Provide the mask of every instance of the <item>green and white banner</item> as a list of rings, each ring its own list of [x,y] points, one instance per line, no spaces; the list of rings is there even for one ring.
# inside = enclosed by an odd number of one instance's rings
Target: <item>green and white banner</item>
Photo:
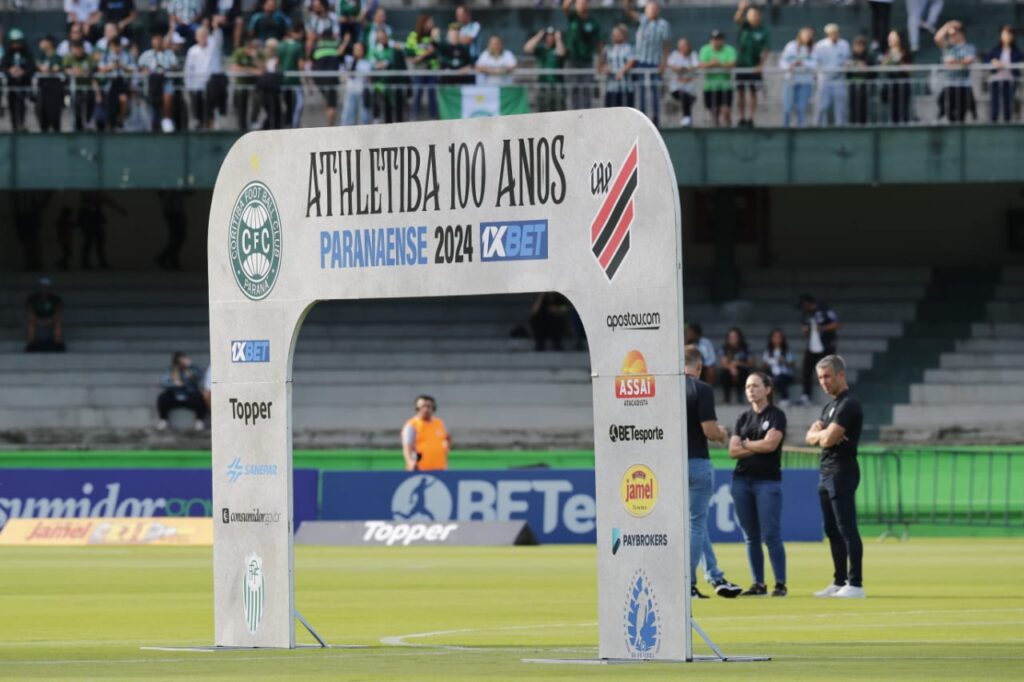
[[[438,102],[441,119],[459,119],[530,113],[530,107],[526,88],[522,86],[448,86],[439,88]]]

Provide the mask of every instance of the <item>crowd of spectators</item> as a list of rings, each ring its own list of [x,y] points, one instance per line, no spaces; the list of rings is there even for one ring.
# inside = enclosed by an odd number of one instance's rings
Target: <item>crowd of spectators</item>
[[[706,337],[700,324],[690,322],[685,329],[684,342],[700,351],[703,360],[700,379],[709,385],[721,387],[726,404],[744,404],[744,388],[751,373],[760,371],[770,378],[780,404],[786,406],[790,405],[790,388],[795,380],[798,365],[796,356],[790,349],[788,340],[782,328],[771,329],[762,349],[752,348],[740,327],[733,327],[728,330],[722,344],[718,348]],[[838,331],[841,326],[837,313],[810,294],[801,294],[798,305],[801,315],[801,331],[807,342],[801,364],[803,377],[800,404],[810,404],[814,381],[814,367],[820,359],[838,351]]]
[[[967,38],[960,21],[939,22],[941,0],[907,0],[909,18],[906,36],[891,27],[891,0],[870,0],[871,33],[846,39],[838,25],[828,23],[818,41],[813,27],[802,27],[792,41],[775,43],[760,9],[743,0],[736,7],[733,30],[714,29],[706,40],[683,36],[663,17],[657,0],[646,0],[638,10],[631,0],[615,0],[621,20],[605,34],[586,0],[558,0],[564,24],[539,30],[520,47],[505,45],[497,26],[486,31],[462,5],[440,26],[442,11],[422,13],[407,36],[397,36],[378,0],[163,0],[161,12],[140,12],[135,0],[66,0],[66,35],[45,37],[31,44],[19,27],[6,31],[0,53],[12,129],[23,132],[33,107],[40,131],[60,131],[65,106],[75,129],[172,131],[188,127],[208,130],[231,110],[239,129],[299,126],[306,98],[319,92],[328,125],[438,118],[438,86],[456,84],[509,85],[520,63],[515,51],[532,59],[537,69],[535,107],[541,111],[594,106],[595,77],[605,106],[634,106],[659,123],[664,93],[680,103],[682,126],[692,125],[699,94],[710,124],[753,126],[766,90],[764,71],[775,64],[782,75],[783,124],[806,125],[815,91],[817,125],[867,124],[878,109],[885,120],[903,124],[913,119],[910,67],[922,33],[930,33],[942,54],[941,90],[937,100],[940,117],[956,123],[978,116],[970,67],[987,66],[991,121],[1011,121],[1024,54],[1016,47],[1011,27],[1003,27],[997,45],[981,54]]]

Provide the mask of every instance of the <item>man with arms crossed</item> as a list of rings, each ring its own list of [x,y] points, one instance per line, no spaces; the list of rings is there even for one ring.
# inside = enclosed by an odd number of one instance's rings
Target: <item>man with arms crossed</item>
[[[855,497],[860,478],[857,450],[863,423],[863,413],[859,401],[850,394],[845,372],[845,363],[839,355],[828,355],[816,363],[816,371],[820,386],[833,399],[824,408],[820,419],[812,424],[806,435],[808,445],[821,447],[819,494],[824,521],[824,530],[829,541],[834,567],[834,582],[814,595],[818,597],[864,598],[862,567],[863,547],[857,524]]]
[[[713,489],[713,468],[710,461],[708,440],[724,443],[728,438],[726,430],[718,424],[714,404],[714,394],[710,386],[699,379],[703,363],[701,351],[693,346],[686,346],[684,357],[684,370],[685,374],[689,487],[690,547],[690,567],[691,595],[696,598],[703,598],[696,587],[696,571],[701,557],[710,546],[707,538],[709,505]],[[711,581],[717,595],[728,598],[737,597],[743,589],[725,579],[719,570],[720,577]],[[713,552],[709,550],[707,559],[709,570],[714,560]]]
[[[447,470],[447,457],[451,442],[443,421],[435,415],[437,405],[433,397],[426,395],[419,395],[415,402],[416,414],[406,422],[401,431],[401,438],[406,471]]]

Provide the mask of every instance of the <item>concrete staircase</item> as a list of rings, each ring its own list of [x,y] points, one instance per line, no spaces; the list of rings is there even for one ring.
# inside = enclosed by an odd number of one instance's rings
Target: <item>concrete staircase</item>
[[[966,442],[1019,442],[1024,435],[1024,268],[1008,268],[1001,273],[997,270],[984,273],[991,281],[989,298],[982,298],[977,291],[966,290],[963,314],[971,318],[958,337],[947,341],[928,368],[907,387],[906,397],[894,406],[892,427],[885,430],[885,436],[907,440]]]

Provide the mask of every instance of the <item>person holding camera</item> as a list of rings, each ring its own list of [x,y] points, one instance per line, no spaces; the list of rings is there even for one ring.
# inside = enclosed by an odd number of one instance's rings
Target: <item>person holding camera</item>
[[[406,471],[447,470],[447,458],[451,443],[451,439],[442,420],[435,415],[437,408],[436,400],[428,395],[419,395],[415,402],[415,415],[404,424],[401,433],[401,439]]]

